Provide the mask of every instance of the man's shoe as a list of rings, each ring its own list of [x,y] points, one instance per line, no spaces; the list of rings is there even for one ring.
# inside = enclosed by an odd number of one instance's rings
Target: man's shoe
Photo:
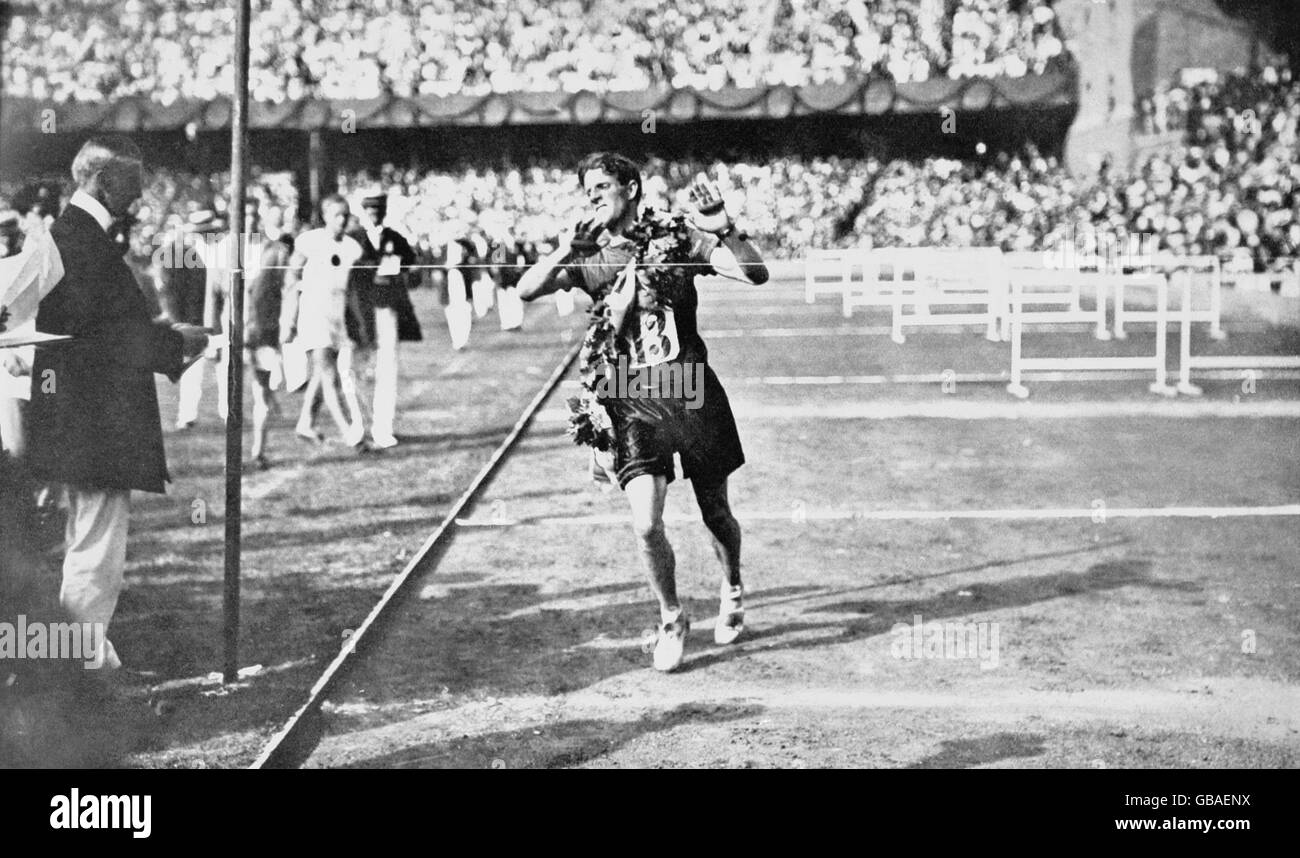
[[[175,430],[179,432],[188,431],[196,425],[197,419],[190,419],[192,420],[182,421],[178,420],[175,424]]]
[[[323,444],[325,439],[323,434],[316,430],[308,426],[299,425],[295,427],[295,437],[304,442],[318,446]]]
[[[371,433],[372,445],[375,449],[387,449],[398,445],[398,440],[393,434],[389,433],[377,432],[372,429]]]
[[[718,619],[714,631],[714,638],[716,644],[723,645],[731,644],[737,640],[744,629],[743,586],[738,584],[734,587],[724,585],[721,595]]]
[[[99,643],[91,660],[83,665],[87,670],[102,670],[104,675],[113,673],[121,668],[122,664],[111,641],[104,637]]]
[[[653,658],[654,669],[664,672],[670,672],[677,669],[683,661],[685,640],[690,627],[689,620],[683,609],[674,622],[663,624],[659,627]]]
[[[344,444],[350,447],[357,448],[364,444],[365,438],[365,430],[362,424],[358,423],[353,425],[344,437]]]

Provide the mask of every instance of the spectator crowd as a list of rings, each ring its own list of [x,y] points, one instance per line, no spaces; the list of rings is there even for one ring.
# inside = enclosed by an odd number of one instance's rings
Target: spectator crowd
[[[250,54],[250,89],[253,100],[275,102],[311,97],[326,99],[516,92],[636,91],[660,84],[701,89],[835,83],[868,73],[900,81],[1040,73],[1066,57],[1050,0],[686,0],[672,5],[650,0],[527,0],[501,4],[482,0],[253,0]],[[207,100],[230,93],[233,85],[233,8],[200,0],[30,0],[16,8],[1,50],[6,93],[56,102],[100,102],[141,95],[166,104],[179,100]]]
[[[1267,270],[1300,253],[1300,87],[1287,70],[1268,69],[1256,76],[1233,75],[1197,87],[1181,143],[1144,156],[1130,172],[1104,163],[1090,176],[1071,176],[1054,156],[1029,147],[975,159],[788,155],[700,160],[650,158],[646,164],[645,203],[660,207],[686,206],[686,191],[697,172],[706,171],[718,181],[738,219],[772,257],[798,258],[810,248],[858,246],[999,246],[1008,251],[1047,248],[1084,230],[1149,235],[1159,250],[1191,255],[1215,254],[1243,270]],[[388,189],[390,222],[407,234],[426,259],[438,259],[451,242],[466,238],[483,246],[517,239],[542,246],[579,217],[583,203],[569,164],[543,160],[515,164],[484,159],[455,168],[419,169],[386,166],[338,175],[339,192],[350,197],[375,184]],[[225,211],[226,174],[196,176],[156,170],[146,189],[131,242],[137,256],[147,256],[159,236],[200,210]],[[293,213],[298,193],[289,174],[257,174],[251,195]],[[4,219],[14,235],[30,201]],[[0,211],[23,199],[0,191]]]

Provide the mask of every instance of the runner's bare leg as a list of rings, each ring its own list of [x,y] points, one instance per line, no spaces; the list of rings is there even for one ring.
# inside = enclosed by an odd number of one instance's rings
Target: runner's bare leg
[[[721,564],[725,583],[732,587],[741,584],[741,528],[729,505],[726,479],[719,483],[709,484],[692,479],[695,496],[704,522],[711,535],[716,556]]]
[[[320,378],[313,364],[313,370],[304,390],[303,397],[303,403],[298,422],[298,428],[305,431],[310,432],[314,430],[314,422],[318,398],[321,388]]]
[[[253,393],[253,425],[252,456],[256,458],[265,452],[269,415],[274,402],[274,396],[269,387],[269,381],[264,380],[261,370],[254,370],[255,383]]]
[[[353,426],[364,426],[365,417],[360,398],[357,376],[357,364],[369,357],[360,355],[356,347],[350,344],[346,344],[339,350],[336,365],[340,386]]]
[[[631,508],[633,526],[652,589],[659,602],[662,614],[672,614],[680,608],[675,582],[675,556],[664,529],[663,512],[667,488],[667,478],[661,475],[644,474],[633,478],[624,489]]]
[[[336,366],[336,352],[332,349],[317,349],[312,351],[315,373],[319,378],[319,383],[326,407],[340,433],[345,439],[353,433],[351,427],[344,415],[338,388],[338,374]],[[305,403],[305,409],[309,415],[310,405]]]

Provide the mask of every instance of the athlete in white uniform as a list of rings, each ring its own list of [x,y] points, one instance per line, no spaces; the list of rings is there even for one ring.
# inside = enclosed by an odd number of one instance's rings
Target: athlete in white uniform
[[[302,233],[296,240],[287,275],[281,342],[296,341],[311,354],[313,372],[305,392],[296,432],[300,437],[317,442],[323,440],[312,426],[312,405],[318,390],[323,395],[326,407],[347,444],[360,449],[364,446],[364,423],[354,382],[343,381],[342,386],[351,414],[345,418],[339,396],[340,373],[351,374],[353,344],[347,335],[346,322],[348,287],[352,267],[362,255],[362,246],[345,234],[349,213],[347,201],[337,194],[322,200],[321,211],[325,226]]]

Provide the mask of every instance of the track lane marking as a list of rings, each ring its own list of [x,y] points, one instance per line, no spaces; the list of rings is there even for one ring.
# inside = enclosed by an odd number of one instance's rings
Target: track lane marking
[[[737,512],[736,517],[742,522],[867,521],[910,521],[989,520],[999,521],[1147,519],[1205,519],[1300,516],[1300,503],[1269,506],[1242,506],[1228,507],[1194,506],[1103,508],[1059,508],[1037,509],[1011,508],[996,509],[880,510],[819,509]],[[542,516],[507,519],[456,518],[457,526],[469,528],[503,528],[525,526],[559,526],[628,525],[627,514],[577,516]],[[690,523],[698,521],[698,514],[664,513],[665,523]]]

